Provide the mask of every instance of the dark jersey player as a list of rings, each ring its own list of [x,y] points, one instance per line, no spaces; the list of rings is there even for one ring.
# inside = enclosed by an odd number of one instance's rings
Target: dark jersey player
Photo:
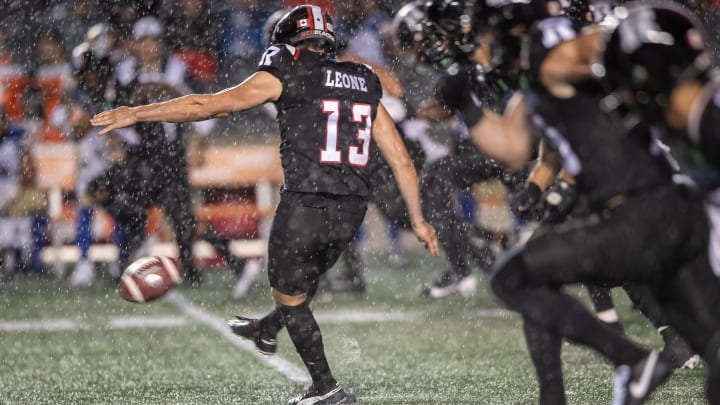
[[[714,66],[711,53],[706,42],[702,23],[687,10],[677,5],[655,3],[641,4],[628,7],[625,17],[613,32],[605,47],[602,72],[611,86],[618,89],[617,95],[624,99],[625,105],[645,121],[669,135],[668,140],[681,140],[690,151],[690,163],[697,184],[706,194],[706,207],[711,224],[710,245],[707,249],[708,259],[715,275],[720,275],[720,197],[718,199],[720,162],[720,79]],[[720,404],[720,319],[700,310],[694,318],[676,320],[691,331],[695,346],[709,364],[708,378],[706,386],[709,404]],[[697,302],[717,299],[718,281],[710,277],[702,282],[696,282],[688,289]],[[699,330],[693,319],[702,319],[703,328]]]
[[[468,253],[483,271],[487,271],[494,260],[494,253],[489,247],[489,240],[497,237],[494,233],[468,222],[455,213],[452,207],[452,199],[458,190],[467,190],[474,184],[491,179],[499,179],[508,184],[521,180],[524,173],[510,173],[478,150],[469,139],[459,139],[452,154],[429,165],[422,173],[423,195],[428,197],[424,206],[427,217],[436,227],[450,265],[437,281],[423,289],[423,293],[433,298],[442,298],[454,292],[474,292],[477,281],[467,261]],[[444,120],[456,115],[470,129],[483,119],[483,108],[500,110],[510,88],[497,85],[501,80],[485,81],[488,73],[477,67],[489,65],[487,49],[480,44],[481,33],[474,30],[468,34],[466,25],[472,7],[467,8],[465,2],[442,0],[434,0],[427,3],[425,8],[426,18],[422,24],[423,58],[441,70],[443,75],[438,84],[434,102],[417,111],[417,117],[430,120]]]
[[[512,167],[525,164],[531,152],[530,131],[531,127],[558,156],[564,168],[577,182],[578,192],[587,199],[591,213],[558,226],[545,226],[523,248],[504,258],[490,282],[493,291],[510,308],[522,314],[527,340],[541,346],[532,359],[540,377],[557,366],[547,364],[547,359],[557,359],[562,337],[594,348],[617,366],[618,403],[641,403],[672,371],[666,357],[639,347],[598,321],[573,299],[561,292],[560,285],[581,282],[601,282],[615,284],[638,281],[649,286],[665,311],[693,319],[701,307],[704,315],[713,307],[714,298],[697,298],[687,285],[693,282],[707,282],[710,274],[704,254],[707,226],[702,204],[685,198],[670,182],[670,171],[648,152],[651,142],[650,130],[641,126],[628,133],[620,115],[599,109],[605,94],[600,85],[590,80],[591,63],[602,43],[602,32],[590,29],[580,33],[564,17],[551,17],[536,24],[537,34],[527,59],[533,90],[521,101],[511,104],[499,126],[502,135],[476,132],[481,148]],[[696,350],[701,351],[705,348],[693,343],[690,330],[706,332],[701,325],[668,315],[669,320]],[[563,403],[564,391],[541,396],[548,403]]]
[[[242,319],[229,324],[235,333],[254,340],[259,351],[271,354],[276,350],[276,334],[285,326],[313,381],[312,385],[303,395],[291,400],[291,404],[347,403],[351,399],[334,379],[324,353],[322,335],[308,304],[317,289],[318,278],[332,266],[355,233],[364,216],[368,193],[367,166],[370,149],[377,144],[390,165],[406,204],[413,229],[433,255],[440,255],[434,228],[427,223],[422,216],[416,172],[391,118],[379,102],[380,89],[377,77],[367,66],[351,63],[339,63],[334,59],[335,37],[330,17],[318,7],[309,5],[295,7],[279,21],[273,33],[274,44],[261,56],[258,71],[240,85],[210,95],[190,95],[165,102],[131,108],[124,107],[98,114],[92,121],[94,125],[105,126],[101,133],[143,121],[189,121],[224,116],[272,101],[277,105],[281,136],[281,151],[285,182],[270,234],[268,274],[277,307],[261,320]]]

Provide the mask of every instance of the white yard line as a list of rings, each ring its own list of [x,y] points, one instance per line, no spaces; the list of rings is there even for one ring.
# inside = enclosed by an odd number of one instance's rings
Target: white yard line
[[[185,317],[171,316],[158,316],[154,317],[146,316],[133,316],[129,317],[116,317],[110,318],[107,325],[109,329],[149,328],[176,327],[184,325],[187,321]]]
[[[314,314],[318,322],[325,324],[392,322],[411,322],[426,318],[427,314],[420,311],[387,311],[351,310],[319,311]],[[73,319],[53,318],[42,320],[0,320],[0,332],[47,331],[55,331],[89,329],[95,325],[89,325]],[[166,328],[179,327],[185,325],[187,321],[186,317],[174,316],[123,316],[109,318],[106,325],[107,329],[154,328]],[[461,317],[466,319],[503,318],[514,316],[513,312],[501,309],[475,309],[461,312]],[[252,317],[260,317],[265,314],[247,314]],[[171,302],[178,305],[174,298],[170,298]]]
[[[5,332],[43,331],[52,331],[77,330],[81,328],[81,324],[79,322],[69,319],[47,319],[45,320],[27,320],[5,321],[0,321],[0,331]]]
[[[240,348],[252,354],[260,361],[284,375],[288,379],[299,384],[308,385],[311,381],[305,371],[277,354],[272,356],[264,356],[257,353],[254,343],[234,336],[226,324],[225,320],[213,315],[192,303],[184,296],[176,291],[171,291],[167,296],[167,300],[172,303],[187,316],[210,327],[221,334],[225,338]]]
[[[313,314],[319,323],[358,323],[379,322],[402,321],[413,321],[425,318],[425,313],[418,311],[409,312],[397,311],[388,312],[382,311],[352,310],[345,310],[341,311],[319,311]]]
[[[234,336],[223,319],[214,315],[194,304],[178,291],[171,291],[165,298],[180,310],[185,316],[208,326],[239,348],[250,353],[263,363],[282,374],[288,379],[299,384],[306,385],[311,382],[306,371],[278,355],[264,356],[257,353],[254,343]],[[424,319],[427,315],[420,311],[382,311],[360,310],[340,310],[336,311],[320,311],[314,314],[319,323],[361,323],[384,322],[408,322]],[[87,325],[75,320],[58,318],[59,319],[0,321],[0,332],[45,331],[55,331],[89,329]],[[129,317],[112,317],[105,326],[109,329],[178,327],[186,324],[186,318],[174,316],[131,316]],[[511,316],[512,312],[500,309],[476,309],[462,312],[462,317],[468,319],[507,317]],[[405,401],[426,400],[431,399],[400,395],[362,398],[366,401]]]

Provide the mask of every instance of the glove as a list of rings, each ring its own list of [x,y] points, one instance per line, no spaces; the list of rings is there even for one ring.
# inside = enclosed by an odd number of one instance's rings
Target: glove
[[[549,187],[545,192],[543,197],[545,208],[543,218],[544,222],[552,223],[556,223],[564,221],[566,217],[570,214],[578,198],[576,186],[563,180],[558,180]]]
[[[540,214],[542,211],[538,206],[542,199],[543,192],[536,183],[528,182],[510,196],[509,203],[510,209],[513,214],[522,219],[530,221],[536,221],[540,219]]]

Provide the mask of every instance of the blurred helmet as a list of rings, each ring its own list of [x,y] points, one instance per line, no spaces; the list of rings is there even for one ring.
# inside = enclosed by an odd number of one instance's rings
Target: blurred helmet
[[[481,0],[482,7],[479,8],[478,17],[478,25],[483,26],[492,31],[495,37],[493,55],[496,65],[503,69],[513,69],[520,56],[523,43],[529,42],[527,37],[532,26],[540,20],[564,14],[564,3],[559,0]]]
[[[425,11],[426,17],[422,24],[423,51],[427,60],[435,64],[442,69],[447,70],[456,69],[458,63],[467,63],[468,57],[475,49],[474,18],[476,1],[472,0],[431,0],[426,5]]]
[[[391,26],[391,31],[393,40],[397,48],[403,51],[409,50],[416,44],[422,43],[422,24],[425,17],[424,9],[423,5],[418,2],[412,2],[406,4],[398,10],[393,19]]]
[[[262,31],[263,36],[262,39],[264,47],[267,47],[272,44],[273,34],[276,26],[280,19],[288,13],[288,10],[280,9],[271,14],[265,22],[263,26]]]
[[[316,42],[329,54],[334,54],[336,49],[336,39],[331,17],[321,7],[313,5],[302,5],[294,8],[283,16],[276,24],[272,36],[272,42],[292,45],[296,45],[304,41],[312,41]]]
[[[687,10],[677,4],[637,4],[627,8],[621,7],[617,8],[615,14],[621,20],[607,42],[603,62],[600,74],[605,76],[607,82],[613,89],[624,88],[630,91],[635,105],[645,119],[655,123],[662,120],[671,90],[680,82],[697,79],[706,80],[712,68],[712,58],[708,50],[701,22]]]
[[[452,66],[453,62],[462,62],[476,49],[478,33],[490,32],[494,35],[493,52],[493,66],[513,63],[519,57],[522,37],[534,22],[548,17],[563,14],[563,9],[560,0],[432,0],[427,3],[426,13],[427,17],[423,25],[424,47],[428,59],[443,66]]]

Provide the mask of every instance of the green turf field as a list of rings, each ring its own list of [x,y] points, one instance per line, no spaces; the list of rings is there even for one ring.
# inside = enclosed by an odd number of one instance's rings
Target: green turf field
[[[215,271],[207,273],[207,281],[201,289],[178,288],[172,295],[150,304],[130,304],[119,298],[109,279],[100,279],[91,289],[69,290],[63,280],[22,277],[0,279],[0,404],[283,404],[289,398],[302,392],[308,378],[285,332],[280,333],[278,355],[271,358],[257,356],[248,342],[231,339],[222,322],[233,314],[262,314],[272,306],[264,273],[247,298],[236,302],[228,296],[234,281],[228,272]],[[382,256],[368,259],[368,295],[361,297],[344,296],[320,297],[313,305],[323,332],[327,355],[338,381],[362,403],[383,404],[532,404],[537,395],[533,372],[526,353],[518,318],[502,310],[481,283],[477,296],[469,299],[458,297],[433,302],[417,295],[421,282],[431,280],[442,261],[417,255],[406,269],[390,269]],[[591,351],[565,344],[563,351],[568,401],[574,404],[606,404],[610,402],[612,368]],[[649,403],[666,404],[701,404],[704,369],[678,371]],[[631,308],[622,292],[614,294],[628,333],[647,346],[656,347],[662,343],[648,323]],[[584,298],[584,292],[571,290]]]

